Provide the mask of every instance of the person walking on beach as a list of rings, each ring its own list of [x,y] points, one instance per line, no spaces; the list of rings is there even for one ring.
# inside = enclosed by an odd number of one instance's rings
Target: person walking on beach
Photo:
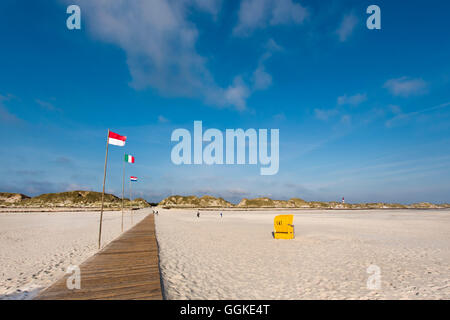
[[[200,212],[198,210],[197,212],[197,218],[201,217],[200,216]]]
[[[220,212],[220,215],[222,219],[222,212]]]

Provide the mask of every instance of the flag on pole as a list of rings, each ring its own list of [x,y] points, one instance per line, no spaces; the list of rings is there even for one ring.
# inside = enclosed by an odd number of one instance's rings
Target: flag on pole
[[[118,134],[110,131],[108,137],[108,144],[110,144],[118,146],[125,146],[125,142],[127,138],[126,136],[121,136]]]
[[[127,154],[125,154],[125,162],[131,163],[135,163],[135,157]]]
[[[139,179],[138,178],[133,176],[130,176],[130,181],[135,182]]]

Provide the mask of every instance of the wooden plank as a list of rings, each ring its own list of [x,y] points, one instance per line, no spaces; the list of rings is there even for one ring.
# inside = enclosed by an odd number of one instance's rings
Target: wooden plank
[[[161,300],[162,296],[159,270],[158,251],[155,232],[154,215],[150,214],[134,227],[109,244],[102,250],[87,260],[80,266],[81,280],[81,289],[68,290],[66,283],[69,275],[65,276],[43,291],[35,298],[39,300],[116,300],[122,299],[151,300]]]

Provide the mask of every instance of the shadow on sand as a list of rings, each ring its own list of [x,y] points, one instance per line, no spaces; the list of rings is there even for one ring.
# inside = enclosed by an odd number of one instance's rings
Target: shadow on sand
[[[44,287],[37,287],[39,288],[35,288],[28,290],[23,290],[23,291],[19,289],[17,291],[7,294],[0,295],[0,300],[30,300],[34,299],[40,291],[44,289]]]

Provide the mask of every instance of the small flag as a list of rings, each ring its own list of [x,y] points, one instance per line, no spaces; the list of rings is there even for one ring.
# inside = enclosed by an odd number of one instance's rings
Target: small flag
[[[131,176],[130,177],[130,181],[136,182],[138,179],[137,177]]]
[[[127,138],[126,136],[121,136],[115,133],[110,131],[109,134],[108,139],[108,143],[113,145],[120,146],[124,146]]]
[[[135,157],[127,154],[125,154],[125,162],[131,163],[135,163]]]

